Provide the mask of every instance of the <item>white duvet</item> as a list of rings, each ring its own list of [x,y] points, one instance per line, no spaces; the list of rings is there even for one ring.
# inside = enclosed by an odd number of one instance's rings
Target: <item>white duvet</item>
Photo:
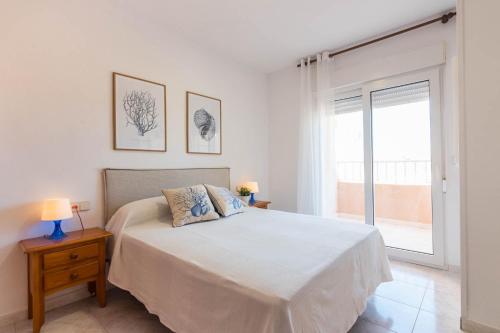
[[[253,208],[249,208],[243,213],[213,221],[173,228],[167,204],[163,196],[130,203],[120,208],[107,225],[107,229],[114,234],[113,253],[108,281],[130,292],[138,299],[168,327],[177,333],[235,332],[239,333],[304,332],[347,332],[365,308],[367,299],[380,283],[392,279],[382,237],[376,228],[367,225],[341,222],[317,217]]]

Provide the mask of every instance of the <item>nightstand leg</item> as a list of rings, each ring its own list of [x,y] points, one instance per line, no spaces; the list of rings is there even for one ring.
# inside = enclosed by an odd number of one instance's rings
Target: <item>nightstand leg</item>
[[[27,284],[28,304],[28,319],[32,319],[33,318],[32,303],[31,281],[30,257],[29,253],[28,255],[27,253]]]
[[[99,270],[98,277],[96,283],[96,293],[99,304],[102,308],[106,306],[106,292],[105,287],[106,289],[105,270],[105,239],[102,239],[99,243]]]
[[[106,305],[106,297],[105,284],[105,280],[99,277],[99,281],[97,281],[97,286],[96,293],[99,304],[101,307],[105,307]]]
[[[34,308],[33,315],[33,333],[39,333],[43,324],[44,324],[44,310],[45,312],[44,304],[44,300],[43,293],[39,293],[39,294],[34,296],[33,299],[33,304]]]
[[[44,313],[45,309],[44,304],[44,291],[42,281],[41,259],[38,254],[34,254],[30,261],[30,267],[32,286],[32,303],[33,325],[33,333],[39,333],[42,326],[44,322]]]

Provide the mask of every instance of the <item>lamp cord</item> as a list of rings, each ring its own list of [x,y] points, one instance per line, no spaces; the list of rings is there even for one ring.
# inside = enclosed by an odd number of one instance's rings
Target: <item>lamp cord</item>
[[[83,224],[81,217],[79,213],[79,209],[78,208],[74,208],[76,212],[79,219],[81,225],[82,231],[86,229],[84,227]]]

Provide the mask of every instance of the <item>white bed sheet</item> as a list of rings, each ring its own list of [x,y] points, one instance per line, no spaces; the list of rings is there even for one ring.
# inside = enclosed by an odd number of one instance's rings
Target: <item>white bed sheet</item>
[[[178,333],[221,332],[255,333],[260,332],[347,332],[365,308],[367,299],[380,283],[392,279],[383,241],[377,229],[368,225],[341,222],[305,215],[253,208],[249,208],[243,213],[211,222],[198,223],[176,228],[171,227],[164,198],[159,197],[135,202],[122,207],[108,223],[107,229],[114,233],[113,255],[108,279],[111,283],[130,292],[145,305],[150,312],[158,315],[163,324]]]

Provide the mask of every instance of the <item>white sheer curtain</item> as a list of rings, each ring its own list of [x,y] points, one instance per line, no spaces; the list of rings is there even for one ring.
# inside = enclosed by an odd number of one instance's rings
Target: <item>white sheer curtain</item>
[[[300,87],[301,109],[299,129],[299,153],[297,207],[299,213],[318,215],[331,217],[336,215],[336,192],[335,157],[333,139],[335,119],[334,115],[333,104],[328,102],[332,100],[330,81],[332,62],[327,53],[317,54],[317,63],[310,64],[310,59],[301,61],[300,74]]]

